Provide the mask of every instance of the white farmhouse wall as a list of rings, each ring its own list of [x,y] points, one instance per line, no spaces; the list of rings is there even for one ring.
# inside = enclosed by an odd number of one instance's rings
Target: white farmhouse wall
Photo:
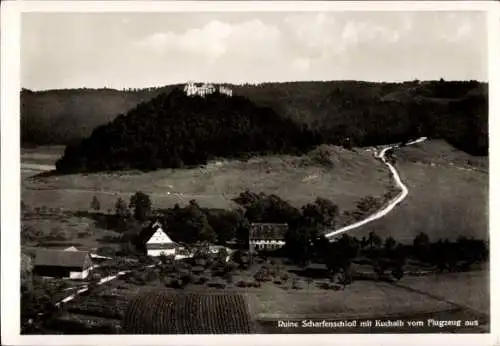
[[[162,255],[168,256],[175,255],[176,249],[149,249],[147,250],[147,254],[148,256],[157,257]]]
[[[86,269],[82,271],[76,271],[70,272],[70,279],[84,279],[88,276],[89,272],[89,269]]]
[[[285,245],[285,241],[279,240],[251,240],[250,243],[255,249],[276,249],[284,246]]]

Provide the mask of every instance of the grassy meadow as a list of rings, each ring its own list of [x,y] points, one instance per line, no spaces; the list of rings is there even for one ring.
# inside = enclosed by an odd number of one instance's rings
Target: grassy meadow
[[[395,167],[399,171],[402,181],[408,186],[409,194],[406,199],[387,216],[351,233],[357,236],[367,235],[371,230],[384,237],[391,235],[401,242],[411,242],[415,235],[422,231],[427,233],[432,240],[443,238],[454,239],[459,236],[470,236],[482,239],[488,239],[489,234],[488,227],[488,157],[475,157],[455,149],[443,141],[432,141],[399,149],[395,153],[396,162]]]
[[[75,174],[40,178],[33,178],[33,172],[25,172],[23,177],[22,200],[30,206],[42,206],[64,208],[70,210],[84,210],[88,209],[93,196],[97,195],[103,210],[112,209],[118,196],[128,199],[135,191],[142,191],[150,195],[155,208],[170,208],[176,203],[182,205],[195,198],[201,206],[213,208],[232,208],[236,205],[230,200],[246,189],[256,192],[274,193],[298,207],[313,200],[319,196],[334,200],[344,211],[353,208],[355,202],[362,197],[369,195],[378,196],[383,194],[391,182],[385,167],[374,158],[372,154],[361,149],[352,151],[336,148],[335,157],[331,160],[333,167],[324,167],[309,157],[275,156],[255,158],[245,162],[233,160],[214,161],[203,167],[188,169],[164,169],[146,173],[133,171],[118,173]],[[360,176],[364,182],[360,185]]]

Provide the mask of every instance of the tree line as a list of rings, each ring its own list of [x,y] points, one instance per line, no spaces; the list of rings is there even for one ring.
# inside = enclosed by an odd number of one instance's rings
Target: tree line
[[[132,196],[128,205],[124,200],[118,198],[114,215],[120,221],[115,229],[121,233],[122,251],[126,254],[134,253],[138,254],[145,253],[144,245],[145,239],[141,239],[144,221],[151,220],[161,221],[169,235],[174,241],[187,244],[206,243],[217,243],[225,246],[230,241],[236,241],[237,246],[248,250],[249,230],[251,222],[276,223],[288,223],[288,230],[285,236],[285,247],[271,253],[272,256],[284,256],[296,263],[304,266],[312,262],[324,263],[334,273],[338,272],[349,273],[351,263],[357,258],[366,258],[373,264],[375,272],[382,276],[388,270],[399,276],[407,259],[411,258],[436,268],[440,271],[456,271],[467,270],[472,264],[487,261],[489,254],[489,244],[482,240],[464,237],[459,237],[455,240],[441,239],[432,242],[425,232],[418,233],[411,244],[398,243],[393,237],[383,239],[374,232],[360,238],[344,234],[333,242],[324,237],[325,232],[336,228],[341,214],[337,205],[328,199],[318,198],[298,209],[274,194],[256,193],[246,190],[233,199],[240,207],[234,210],[211,209],[201,208],[194,199],[183,207],[176,205],[172,208],[152,211],[150,199],[146,194],[139,192]],[[373,210],[378,200],[369,196],[359,200],[356,211],[351,211],[355,221],[363,218],[368,210]],[[96,207],[95,199],[91,204]]]

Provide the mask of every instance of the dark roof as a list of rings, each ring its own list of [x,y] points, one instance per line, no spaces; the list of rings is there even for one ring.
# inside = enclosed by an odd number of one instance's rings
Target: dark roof
[[[125,334],[245,334],[255,332],[245,297],[241,294],[224,292],[219,294],[198,292],[197,293],[155,291],[138,294],[129,304],[123,320],[123,327]]]
[[[35,258],[35,266],[53,266],[79,268],[84,268],[86,264],[90,261],[89,253],[85,251],[70,251],[47,249],[40,249],[36,251]]]
[[[285,240],[285,235],[288,229],[288,225],[285,223],[251,223],[249,233],[249,238],[252,240]]]

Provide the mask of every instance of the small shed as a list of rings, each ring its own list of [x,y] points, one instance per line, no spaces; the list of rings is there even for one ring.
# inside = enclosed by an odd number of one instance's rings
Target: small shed
[[[35,254],[34,267],[33,271],[35,275],[51,277],[78,279],[85,279],[92,268],[92,261],[88,252],[84,251],[71,251],[47,249],[38,249]]]

